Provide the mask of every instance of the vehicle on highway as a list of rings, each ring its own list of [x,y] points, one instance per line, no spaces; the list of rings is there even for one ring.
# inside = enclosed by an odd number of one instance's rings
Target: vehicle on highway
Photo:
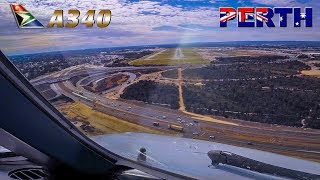
[[[197,132],[195,132],[191,134],[198,136],[199,136],[199,133]]]
[[[181,132],[185,131],[183,130],[185,129],[181,126],[171,124],[169,125],[168,126],[169,129]]]
[[[159,122],[153,122],[153,125],[157,127],[161,126],[160,125]]]

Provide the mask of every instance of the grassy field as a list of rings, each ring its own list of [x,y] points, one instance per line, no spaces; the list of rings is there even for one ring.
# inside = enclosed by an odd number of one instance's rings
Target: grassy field
[[[222,52],[225,54],[231,56],[250,56],[252,57],[265,55],[269,55],[273,52],[261,50],[226,50]]]
[[[178,61],[175,62],[170,59],[162,59],[156,60],[154,59],[150,60],[146,60],[138,59],[140,60],[135,60],[129,63],[131,65],[137,66],[150,65],[174,65],[179,64]]]
[[[196,49],[190,48],[181,48],[184,58],[178,59],[174,59],[176,48],[171,48],[157,55],[150,59],[140,59],[132,61],[129,64],[137,66],[146,65],[173,65],[192,64],[205,64],[209,63],[209,61],[204,59],[197,53]]]
[[[152,60],[168,59],[171,60],[174,56],[175,52],[175,48],[171,48],[169,49],[168,49],[165,51],[159,54],[152,58]]]
[[[193,64],[205,64],[209,63],[209,61],[205,59],[203,59],[197,51],[196,49],[192,48],[182,48],[182,52],[185,58],[183,59],[184,63]]]
[[[160,134],[164,135],[166,133],[152,129],[125,121],[117,118],[113,116],[108,115],[92,109],[92,108],[84,104],[77,102],[73,103],[69,103],[61,105],[58,108],[65,116],[73,122],[76,122],[76,124],[74,123],[82,132],[89,136],[99,135],[104,134],[118,133],[131,132],[139,132],[156,134]],[[84,130],[80,127],[83,123],[88,124],[94,129],[89,132]]]
[[[173,61],[172,59],[174,55],[175,51],[175,50],[173,47],[172,49],[168,49],[161,53],[157,55],[150,59],[141,59],[135,60],[129,63],[129,64],[137,66],[142,65],[173,65],[177,64],[176,60]]]

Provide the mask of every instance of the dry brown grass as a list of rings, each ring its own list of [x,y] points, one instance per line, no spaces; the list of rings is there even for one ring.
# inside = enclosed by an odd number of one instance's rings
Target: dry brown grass
[[[77,102],[69,103],[61,105],[58,108],[67,118],[73,121],[77,121],[78,122],[76,126],[83,132],[87,135],[91,136],[96,135],[116,133],[133,132],[139,132],[156,134],[160,134],[164,135],[165,133],[157,130],[145,127],[140,125],[134,124],[118,118],[103,113],[92,109],[92,108],[84,104]],[[79,124],[83,122],[88,122],[95,128],[94,132],[85,132],[81,129]]]
[[[121,77],[118,81],[117,79],[117,85],[119,85],[125,82],[128,78],[129,77],[125,75],[121,75]]]

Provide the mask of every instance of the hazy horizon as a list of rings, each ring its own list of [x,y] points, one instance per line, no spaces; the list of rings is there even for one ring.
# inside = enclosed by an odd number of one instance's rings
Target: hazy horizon
[[[196,47],[203,46],[203,44],[212,44],[208,46],[208,47],[212,46],[213,48],[215,43],[220,44],[222,45],[220,46],[235,46],[237,45],[223,44],[226,43],[238,43],[245,44],[262,42],[267,43],[272,43],[273,45],[277,45],[277,43],[302,43],[300,42],[307,43],[319,43],[320,46],[320,42],[319,40],[315,40],[313,41],[231,41],[203,42],[197,42],[181,44],[180,45],[176,43],[166,44],[143,45],[123,46],[100,47],[93,48],[89,48],[83,49],[85,48],[72,49],[68,49],[57,51],[43,51],[28,53],[19,54],[11,53],[5,54],[8,56],[12,56],[29,55],[47,53],[55,53],[73,51],[89,50],[102,49],[115,49],[120,48],[118,49],[125,48],[145,47],[157,48],[155,47],[169,47],[167,46],[177,47],[181,46],[182,48],[183,46]],[[294,46],[303,46],[303,44],[294,44]]]

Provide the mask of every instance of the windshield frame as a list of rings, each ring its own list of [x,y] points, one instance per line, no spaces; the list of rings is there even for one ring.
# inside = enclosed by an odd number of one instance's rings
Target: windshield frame
[[[88,137],[86,136],[78,129],[68,120],[52,105],[45,99],[25,77],[18,69],[0,49],[0,72],[4,78],[10,82],[14,87],[39,109],[43,112],[58,126],[62,128],[67,132],[74,138],[91,150],[98,154],[102,158],[106,159],[108,161],[114,166],[124,166],[136,169],[144,172],[154,176],[166,179],[196,179],[196,177],[190,177],[175,173],[151,166],[149,166],[140,162],[129,159],[116,154],[98,144]]]

